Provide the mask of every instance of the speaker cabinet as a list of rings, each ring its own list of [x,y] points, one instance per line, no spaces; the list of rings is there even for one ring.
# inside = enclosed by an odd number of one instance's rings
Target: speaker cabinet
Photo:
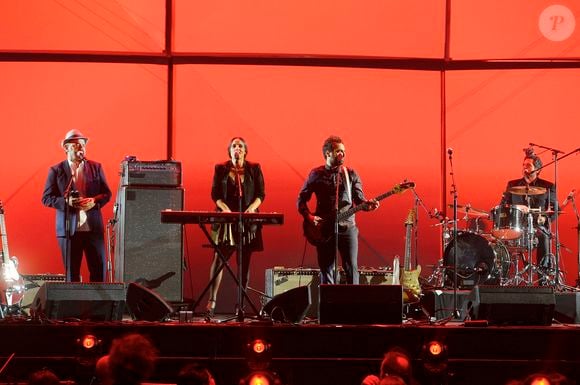
[[[298,323],[302,321],[306,315],[312,303],[311,286],[307,285],[294,288],[277,295],[264,306],[263,312],[269,315],[272,320],[281,322]]]
[[[125,285],[121,283],[78,283],[56,282],[46,282],[39,289],[31,306],[31,314],[36,317],[58,320],[71,318],[75,319],[97,321],[111,321],[122,320],[125,303]]]
[[[115,280],[119,282],[135,282],[156,292],[168,301],[181,302],[183,297],[182,290],[182,226],[178,224],[165,224],[160,222],[160,212],[166,209],[183,210],[183,188],[165,188],[122,186],[118,193],[115,256]]]
[[[454,291],[452,290],[446,290],[434,289],[436,290],[426,291],[421,299],[421,304],[431,317],[433,317],[437,320],[453,317],[453,313],[455,304]],[[460,311],[460,319],[463,320],[466,316],[464,303],[472,292],[469,290],[456,290],[457,298],[457,306]]]
[[[402,320],[403,308],[403,294],[401,285],[323,285],[319,289],[319,324],[400,324]]]
[[[24,279],[26,291],[25,292],[21,303],[21,307],[26,314],[30,315],[30,309],[32,305],[37,293],[42,286],[46,282],[65,282],[67,277],[63,274],[41,274],[27,275],[21,274],[22,278]]]
[[[134,319],[148,321],[164,321],[173,311],[172,307],[163,299],[158,294],[147,288],[135,283],[129,283],[127,290],[126,303]]]
[[[309,286],[312,300],[310,309],[307,313],[308,317],[315,318],[318,316],[318,306],[320,278],[318,269],[306,268],[293,268],[275,267],[270,269],[266,269],[265,280],[265,292],[267,296],[271,298],[292,289],[303,286]],[[359,269],[359,276],[360,284],[385,285],[390,285],[392,282],[392,269]],[[340,271],[341,283],[345,283],[344,278],[344,274]]]
[[[471,318],[477,320],[486,320],[491,324],[541,325],[551,325],[555,307],[555,297],[553,288],[549,287],[510,287],[488,286],[475,286],[469,296],[465,303],[467,311]]]
[[[580,292],[563,292],[559,293],[555,293],[555,298],[556,302],[554,318],[558,321],[562,323],[569,323],[580,324]]]

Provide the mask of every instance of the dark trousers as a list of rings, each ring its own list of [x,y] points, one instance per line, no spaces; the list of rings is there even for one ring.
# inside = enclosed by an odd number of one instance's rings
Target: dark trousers
[[[551,238],[549,231],[550,230],[543,227],[538,227],[536,234],[538,241],[537,249],[536,254],[536,261],[537,265],[542,267],[549,268],[553,268],[551,258],[548,254],[549,250],[549,245]]]
[[[84,253],[90,275],[90,282],[105,282],[105,246],[103,233],[97,232],[77,232],[71,237],[70,244],[70,262],[71,282],[80,282],[80,272],[83,253]],[[57,237],[65,267],[66,269],[66,238],[62,237]]]
[[[359,284],[358,265],[358,236],[359,232],[357,226],[351,226],[344,231],[338,233],[338,248],[347,282],[349,284]],[[320,268],[320,280],[321,284],[334,284],[335,246],[335,237],[333,236],[329,241],[321,245],[317,246],[318,263]]]

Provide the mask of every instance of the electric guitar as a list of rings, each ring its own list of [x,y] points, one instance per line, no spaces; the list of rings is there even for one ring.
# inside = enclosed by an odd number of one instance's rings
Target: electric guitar
[[[304,234],[309,243],[316,246],[326,243],[330,240],[334,233],[334,223],[335,218],[323,218],[322,223],[316,226],[306,218],[303,223],[303,228]],[[374,198],[377,202],[394,194],[398,194],[403,192],[410,188],[415,188],[415,182],[405,182],[400,184],[395,185],[393,189]],[[343,212],[339,212],[337,218],[336,218],[339,222],[348,218],[353,215],[358,211],[368,208],[368,204],[364,203],[353,207]]]
[[[19,303],[23,299],[25,288],[24,282],[17,271],[15,257],[9,258],[8,244],[7,239],[3,204],[0,200],[0,229],[2,241],[2,248],[1,252],[2,256],[2,262],[0,274],[0,300],[2,305],[11,306]]]
[[[411,270],[411,251],[412,229],[414,224],[415,214],[415,210],[411,209],[405,222],[406,231],[405,240],[405,251],[403,269],[401,272],[401,276],[400,281],[403,288],[403,299],[405,303],[414,303],[420,301],[421,289],[419,279],[421,270],[421,266],[418,264],[415,270]]]

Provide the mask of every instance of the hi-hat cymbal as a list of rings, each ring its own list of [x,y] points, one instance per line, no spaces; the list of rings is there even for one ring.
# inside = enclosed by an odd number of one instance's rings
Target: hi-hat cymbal
[[[472,207],[470,204],[466,204],[468,205],[459,205],[457,206],[458,210],[458,212],[464,213],[468,215],[479,217],[488,217],[489,213],[486,211]],[[453,208],[453,204],[451,204],[447,205],[451,208]]]
[[[508,193],[509,192],[516,195],[540,195],[546,193],[547,189],[543,187],[527,186],[513,186],[508,189]]]

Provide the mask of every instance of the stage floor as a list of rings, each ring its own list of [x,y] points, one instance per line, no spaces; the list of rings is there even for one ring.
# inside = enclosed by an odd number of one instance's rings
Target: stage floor
[[[202,361],[215,375],[218,385],[235,384],[249,372],[246,359],[248,343],[258,338],[265,340],[270,346],[271,360],[270,369],[277,372],[285,385],[358,384],[366,374],[378,372],[382,354],[394,345],[405,349],[412,358],[416,375],[424,384],[436,378],[424,370],[425,358],[422,351],[425,344],[434,339],[443,343],[447,350],[447,379],[449,384],[503,384],[507,379],[520,377],[538,370],[555,369],[575,379],[580,375],[580,325],[554,323],[549,326],[489,326],[459,322],[428,322],[407,320],[398,325],[320,325],[316,323],[280,324],[249,319],[242,322],[207,323],[197,316],[189,322],[174,320],[166,322],[125,321],[107,322],[92,322],[36,321],[9,317],[0,321],[0,354],[2,363],[9,361],[2,373],[1,382],[23,381],[31,371],[45,367],[52,369],[62,378],[88,384],[93,373],[94,360],[108,350],[112,339],[123,334],[135,332],[149,336],[158,348],[160,356],[153,382],[172,383],[180,367],[192,360]],[[101,342],[94,350],[88,351],[80,347],[79,340],[86,334],[94,334]]]

